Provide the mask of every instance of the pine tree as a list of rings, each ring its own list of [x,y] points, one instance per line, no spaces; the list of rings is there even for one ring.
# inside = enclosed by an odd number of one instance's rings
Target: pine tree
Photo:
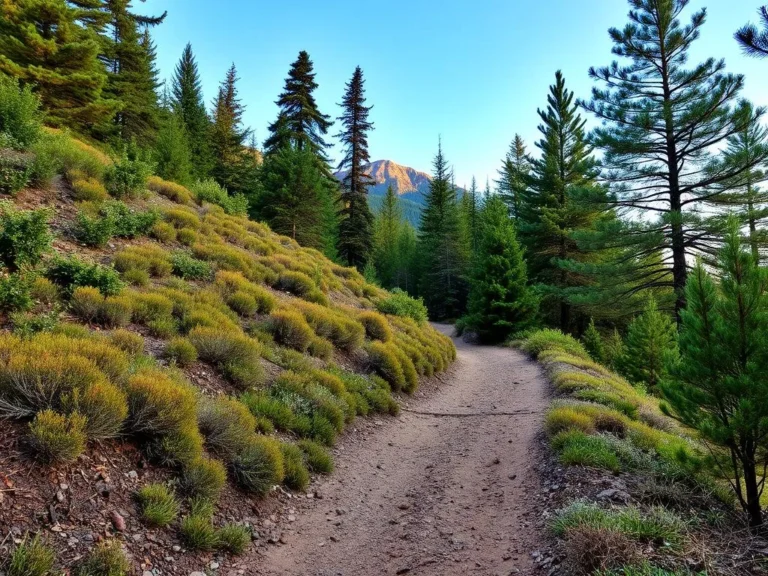
[[[454,187],[451,183],[452,176],[440,144],[433,165],[434,169],[421,218],[419,233],[419,255],[422,271],[420,292],[424,295],[426,305],[435,319],[455,318],[463,313],[466,297],[466,272],[468,257],[464,249],[459,211]]]
[[[323,138],[332,124],[328,116],[319,112],[313,93],[318,86],[316,82],[313,64],[306,51],[301,51],[297,59],[292,65],[283,91],[276,102],[280,110],[277,120],[268,127],[270,134],[264,145],[267,156],[291,143],[299,150],[309,149],[327,166],[328,161],[326,151],[328,145]]]
[[[654,299],[649,297],[645,310],[630,323],[626,337],[624,354],[619,362],[620,372],[631,382],[647,386],[654,391],[666,374],[665,364],[677,354],[676,327],[671,318],[659,310]]]
[[[338,171],[345,170],[342,185],[338,248],[339,255],[343,261],[362,270],[368,261],[373,241],[373,216],[369,208],[367,199],[368,187],[375,182],[365,171],[365,167],[370,161],[368,146],[368,133],[374,126],[367,118],[372,107],[366,105],[363,73],[358,65],[351,79],[346,85],[346,92],[342,102],[343,114],[338,118],[343,127],[338,136],[343,148],[343,156],[338,165]]]
[[[748,55],[760,58],[768,56],[768,6],[764,6],[759,9],[760,18],[762,25],[762,30],[758,30],[756,26],[752,24],[747,24],[737,31],[735,35],[736,40],[741,46],[744,52]]]
[[[563,74],[557,71],[555,83],[550,87],[547,109],[538,111],[541,121],[539,128],[542,138],[535,144],[541,151],[541,157],[533,161],[530,182],[532,191],[521,206],[520,234],[528,255],[529,272],[533,280],[539,284],[549,303],[548,308],[554,312],[552,320],[565,333],[572,329],[572,306],[569,300],[569,291],[584,284],[583,275],[566,266],[565,262],[588,260],[591,256],[581,251],[573,235],[575,231],[593,228],[602,215],[599,203],[586,192],[594,191],[598,196],[602,190],[595,187],[596,165],[584,131],[585,120],[579,115],[573,92],[566,88]]]
[[[397,242],[397,265],[393,287],[401,289],[413,295],[417,295],[418,269],[419,265],[418,258],[418,244],[417,233],[413,225],[404,220],[399,232]]]
[[[332,252],[334,237],[328,221],[329,213],[334,214],[335,208],[327,180],[317,164],[315,155],[309,150],[300,150],[288,145],[288,147],[266,156],[261,171],[261,191],[253,200],[253,216],[267,222],[274,231],[297,240],[301,245],[316,248],[328,254]]]
[[[159,80],[155,63],[156,53],[155,47],[149,35],[148,28],[163,23],[167,13],[157,17],[142,16],[132,12],[131,0],[104,0],[103,9],[108,16],[108,26],[102,42],[106,47],[105,54],[102,58],[107,68],[108,78],[104,94],[120,103],[120,108],[110,122],[96,129],[103,138],[114,136],[143,145],[153,142],[160,124],[160,111],[158,99]]]
[[[732,136],[742,131],[749,120],[743,110],[734,114],[732,108],[743,86],[743,77],[724,73],[725,62],[710,59],[689,68],[689,52],[707,18],[705,9],[694,13],[689,24],[681,25],[681,18],[689,0],[631,0],[630,24],[623,29],[610,29],[614,54],[629,60],[627,66],[615,62],[608,67],[590,70],[590,76],[606,85],[606,89],[594,88],[591,101],[582,104],[602,122],[593,135],[594,142],[604,152],[604,176],[616,194],[613,204],[618,210],[635,214],[635,219],[619,231],[613,224],[604,234],[604,246],[621,247],[638,256],[654,253],[666,253],[658,266],[643,266],[642,260],[628,262],[626,275],[634,274],[633,288],[668,286],[675,290],[677,312],[684,307],[688,263],[694,256],[716,251],[722,231],[712,226],[718,222],[707,217],[711,210],[708,205],[726,191],[738,173],[751,169],[768,158],[768,149],[757,150],[753,159],[738,166],[719,161],[712,155]]]
[[[625,348],[623,340],[617,328],[614,328],[613,332],[605,339],[603,347],[604,363],[608,368],[614,371],[618,371],[621,358],[624,356]]]
[[[166,109],[161,112],[161,125],[153,149],[157,175],[165,179],[183,184],[191,184],[193,170],[192,157],[188,140],[183,121],[178,111]]]
[[[768,191],[760,189],[759,184],[764,182],[768,178],[768,174],[760,168],[756,162],[768,143],[768,128],[764,127],[759,119],[761,111],[757,110],[748,102],[744,101],[739,105],[743,110],[742,114],[749,120],[739,132],[729,137],[727,141],[727,148],[722,152],[725,164],[739,167],[744,165],[751,166],[736,175],[733,180],[726,183],[726,192],[715,199],[713,203],[728,208],[729,214],[738,216],[739,221],[744,223],[748,232],[748,242],[754,259],[759,265],[768,245],[768,236],[765,229],[768,218]]]
[[[481,205],[475,177],[473,176],[470,188],[463,193],[461,197],[461,214],[463,221],[463,226],[466,237],[465,240],[466,250],[472,259],[477,252],[479,247],[481,226]]]
[[[33,85],[40,98],[47,116],[46,120],[50,125],[70,127],[79,131],[86,131],[112,117],[119,104],[105,97],[103,91],[107,78],[107,73],[98,57],[100,53],[100,39],[97,32],[104,24],[104,15],[94,8],[81,8],[62,0],[16,0],[0,4],[0,71],[19,79],[25,84]]]
[[[191,44],[187,44],[175,69],[174,76],[172,81],[171,100],[172,106],[182,120],[189,144],[193,167],[193,175],[198,179],[203,180],[209,176],[213,165],[212,155],[209,142],[210,126],[210,120],[206,111],[198,69],[192,49]]]
[[[499,171],[499,178],[496,183],[500,195],[508,207],[511,216],[517,222],[520,218],[524,203],[529,193],[529,178],[531,170],[531,164],[526,151],[526,147],[522,138],[517,133]]]
[[[603,342],[602,336],[597,329],[594,323],[594,319],[590,318],[590,322],[581,339],[585,349],[586,349],[592,359],[599,363],[604,363],[606,358],[605,348]]]
[[[382,206],[374,221],[374,238],[373,261],[377,271],[377,275],[381,282],[383,287],[390,289],[398,286],[397,279],[397,274],[399,263],[399,243],[402,225],[402,212],[399,202],[399,198],[390,184],[387,189]]]
[[[501,342],[514,332],[529,327],[534,320],[538,309],[538,301],[527,283],[527,273],[522,249],[517,240],[514,226],[509,217],[508,208],[499,197],[492,197],[483,210],[483,224],[480,242],[471,277],[468,308],[468,314],[459,322],[462,328],[475,331],[484,342]]]
[[[213,110],[210,134],[211,149],[214,161],[211,174],[218,183],[232,193],[238,193],[243,192],[246,185],[243,179],[246,159],[244,145],[251,132],[248,128],[243,127],[242,122],[244,107],[238,97],[237,84],[238,80],[236,66],[232,64],[220,86],[217,96],[213,103]]]
[[[710,450],[725,478],[729,481],[753,528],[762,525],[761,498],[764,486],[765,469],[768,465],[768,381],[768,278],[764,269],[757,266],[749,250],[742,247],[738,223],[732,223],[719,258],[720,283],[718,287],[700,261],[691,273],[686,284],[686,307],[681,311],[680,360],[671,364],[669,377],[662,386],[663,394],[684,424],[698,430],[702,440],[725,451]]]

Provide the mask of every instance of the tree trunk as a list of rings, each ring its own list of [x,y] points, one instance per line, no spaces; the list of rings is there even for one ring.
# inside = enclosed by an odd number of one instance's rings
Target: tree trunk
[[[746,511],[748,515],[749,525],[752,528],[758,527],[762,525],[762,513],[760,501],[760,497],[756,472],[756,467],[754,461],[743,462],[744,468],[744,475],[746,498]]]

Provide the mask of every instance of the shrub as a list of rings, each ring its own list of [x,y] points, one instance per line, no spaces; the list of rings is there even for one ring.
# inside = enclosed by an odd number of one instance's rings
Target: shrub
[[[186,367],[194,363],[197,359],[197,351],[194,345],[186,338],[178,337],[172,339],[166,346],[164,353],[165,357],[174,362],[181,367]]]
[[[302,352],[306,351],[315,336],[312,330],[302,315],[298,312],[291,310],[279,310],[272,313],[270,320],[272,333],[277,342],[291,348]]]
[[[263,392],[248,392],[241,397],[241,402],[246,405],[253,415],[258,418],[267,418],[271,422],[279,429],[285,431],[293,431],[296,418],[291,408],[279,400],[271,397]]]
[[[586,433],[593,433],[595,429],[593,418],[575,408],[566,406],[556,406],[547,413],[545,421],[545,428],[550,435],[554,435],[567,430],[579,430]]]
[[[220,329],[208,327],[196,327],[189,334],[189,339],[197,350],[200,359],[212,363],[235,385],[242,389],[247,389],[263,383],[265,377],[265,373],[260,361],[260,347],[256,341],[242,334],[223,333]]]
[[[178,326],[176,321],[170,317],[160,317],[146,323],[152,335],[158,338],[167,339],[176,335],[178,331]]]
[[[198,429],[195,421],[189,421],[182,424],[180,428],[165,435],[154,439],[147,447],[147,453],[161,464],[167,466],[186,466],[202,457],[204,440]]]
[[[247,215],[248,203],[246,196],[240,195],[229,195],[227,190],[218,185],[212,178],[204,181],[201,181],[192,186],[192,192],[200,205],[206,202],[222,207],[227,214],[238,215]]]
[[[20,273],[15,273],[0,278],[0,310],[11,312],[21,312],[29,310],[33,305],[33,301],[31,293],[32,283],[31,279],[28,275]]]
[[[19,81],[0,73],[0,147],[8,146],[20,149],[27,149],[39,139],[42,127],[42,113],[40,109],[40,99],[33,91],[31,85],[22,86]]]
[[[389,345],[377,341],[373,341],[366,346],[370,362],[375,371],[383,377],[391,386],[393,390],[398,391],[402,389],[406,384],[406,379],[394,348]]]
[[[132,356],[140,354],[144,351],[144,338],[139,334],[123,329],[112,330],[108,337],[110,344],[122,350]]]
[[[302,297],[306,296],[317,289],[312,279],[307,275],[303,273],[295,271],[285,271],[278,276],[277,288],[291,293],[297,296]]]
[[[73,196],[76,201],[95,202],[102,202],[108,199],[109,195],[106,189],[102,183],[95,179],[83,175],[76,178],[71,178],[70,181],[73,192]]]
[[[310,471],[322,474],[329,474],[333,472],[334,465],[332,456],[326,448],[319,444],[311,440],[300,440],[297,444],[304,454],[306,464]]]
[[[425,322],[428,318],[428,312],[422,300],[413,298],[403,291],[397,288],[392,291],[390,296],[377,302],[376,305],[378,310],[383,313],[398,316],[409,317],[420,323]]]
[[[102,204],[99,210],[101,216],[114,222],[115,232],[115,236],[127,238],[135,238],[135,237],[148,234],[159,218],[159,214],[156,210],[138,211],[133,209],[121,201],[110,200]]]
[[[177,432],[196,419],[197,399],[192,386],[176,382],[160,370],[145,370],[130,377],[126,385],[131,427],[134,432],[142,432],[161,435]]]
[[[146,292],[130,291],[128,295],[130,297],[133,309],[133,317],[136,322],[145,323],[154,319],[163,318],[170,318],[173,311],[174,306],[172,301],[164,295],[153,292]]]
[[[207,262],[195,258],[184,252],[174,252],[171,257],[171,262],[173,269],[173,274],[182,278],[190,280],[204,280],[211,278],[212,270],[210,266]]]
[[[182,486],[191,496],[214,502],[218,499],[220,494],[223,489],[226,482],[226,472],[222,463],[213,459],[198,457],[184,467],[182,479]]]
[[[72,290],[80,286],[89,286],[97,288],[105,296],[118,294],[124,286],[116,271],[112,268],[93,263],[86,263],[76,257],[72,256],[67,258],[56,258],[46,272],[46,276],[57,285],[63,288],[67,296],[71,295]]]
[[[196,232],[192,229],[188,227],[185,227],[178,230],[176,235],[178,241],[182,244],[186,246],[192,246],[196,242],[198,237]]]
[[[170,223],[176,228],[194,231],[199,229],[201,225],[200,219],[197,214],[193,209],[173,208],[174,209],[165,210],[163,214],[166,221]]]
[[[373,340],[378,340],[384,342],[389,342],[392,338],[392,332],[386,318],[380,314],[368,311],[362,313],[358,316],[358,320],[364,326],[367,337]]]
[[[0,147],[0,194],[14,195],[28,184],[32,169],[32,159],[29,155]],[[3,136],[0,132],[0,140]]]
[[[568,530],[565,543],[566,559],[565,563],[568,569],[568,573],[577,574],[599,574],[601,570],[610,570],[632,562],[639,558],[637,546],[629,537],[615,530],[588,526],[578,526]]]
[[[122,296],[110,296],[105,298],[99,310],[98,319],[102,324],[108,327],[124,327],[130,323],[132,315],[132,304],[129,298]]]
[[[151,229],[151,236],[163,243],[169,243],[176,240],[176,231],[173,226],[165,222],[156,222]]]
[[[122,278],[128,283],[135,286],[143,287],[149,285],[150,276],[148,271],[136,268],[131,268],[122,273]]]
[[[76,572],[77,576],[125,576],[130,573],[131,567],[129,562],[126,557],[118,540],[114,539],[104,541],[100,543],[93,548],[88,557],[81,563]]]
[[[137,497],[141,510],[142,517],[146,523],[152,526],[164,527],[170,524],[177,516],[179,509],[179,505],[173,492],[164,484],[157,483],[147,485],[141,488],[137,493]]]
[[[81,242],[87,246],[102,248],[110,241],[115,233],[116,228],[114,220],[110,218],[91,214],[81,209],[77,215],[74,236]]]
[[[566,465],[578,465],[606,469],[616,472],[621,469],[620,461],[611,444],[607,439],[601,436],[593,436],[577,430],[572,430],[559,433],[552,442],[560,454],[560,461]]]
[[[217,536],[212,520],[212,506],[206,501],[196,499],[192,501],[190,513],[182,520],[181,527],[181,534],[184,541],[190,549],[206,551],[213,549],[216,545],[218,541]]]
[[[148,177],[151,175],[151,166],[147,163],[139,159],[134,159],[124,156],[107,169],[105,176],[106,187],[111,195],[117,198],[132,198],[136,197],[145,189]]]
[[[280,445],[283,461],[284,474],[283,483],[291,490],[304,491],[309,484],[310,479],[309,472],[304,462],[304,455],[301,449],[294,444],[286,443],[281,443]]]
[[[77,288],[73,291],[69,306],[73,314],[82,320],[88,323],[95,321],[100,311],[105,298],[97,288],[89,286],[83,286]]]
[[[181,185],[174,182],[164,180],[157,176],[150,176],[147,180],[147,188],[177,203],[183,204],[187,204],[191,203],[192,199],[191,195],[188,189]]]
[[[332,357],[334,349],[332,343],[325,339],[320,337],[314,337],[310,342],[307,351],[311,356],[325,360],[328,360]]]
[[[54,304],[59,299],[59,290],[51,281],[46,278],[37,276],[33,279],[30,286],[30,296],[38,303],[49,306]]]
[[[227,460],[231,460],[248,447],[255,431],[256,425],[255,419],[246,406],[237,400],[224,397],[202,402],[198,412],[198,422],[200,430],[205,437],[207,444],[212,451],[220,455]]]
[[[258,310],[258,304],[253,296],[243,291],[237,291],[227,299],[227,303],[235,312],[244,317],[249,317],[254,315]]]
[[[544,329],[535,332],[529,335],[521,346],[523,350],[535,358],[541,353],[547,350],[556,350],[567,353],[584,360],[590,360],[591,358],[580,342],[571,336],[562,333],[561,331],[552,329]]]
[[[388,344],[391,351],[397,359],[403,373],[404,379],[403,389],[406,393],[411,394],[418,388],[418,374],[414,364],[407,354],[394,344]]]
[[[78,413],[67,415],[58,414],[52,410],[45,410],[37,413],[34,420],[30,424],[30,441],[33,451],[44,461],[48,463],[61,462],[74,462],[83,451],[87,440],[85,430],[86,418]]]
[[[44,255],[50,250],[53,238],[48,224],[52,214],[49,209],[19,210],[10,201],[1,201],[0,206],[0,261],[11,272],[15,272],[23,268],[30,268],[36,266]]]
[[[55,552],[53,548],[44,543],[38,534],[32,538],[26,534],[21,543],[17,545],[11,554],[6,569],[7,576],[46,576],[51,573],[55,560]]]
[[[251,541],[251,532],[247,527],[233,524],[229,524],[220,528],[216,531],[217,547],[223,549],[232,554],[238,555],[244,553]]]
[[[260,496],[266,495],[274,485],[279,484],[283,478],[283,461],[279,443],[273,439],[262,436],[253,435],[247,447],[239,453],[231,463],[232,476],[239,485],[250,492]]]
[[[36,334],[42,332],[49,332],[55,329],[59,322],[59,318],[60,314],[58,308],[47,312],[22,312],[18,311],[9,315],[13,333],[23,338],[30,338]]]

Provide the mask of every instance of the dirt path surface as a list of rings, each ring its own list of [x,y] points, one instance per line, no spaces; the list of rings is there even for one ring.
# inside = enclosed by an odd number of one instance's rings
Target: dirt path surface
[[[337,471],[319,487],[322,499],[294,522],[295,531],[284,545],[272,548],[248,565],[248,573],[291,576],[478,575],[534,574],[531,552],[540,546],[533,507],[540,484],[536,474],[537,440],[546,404],[546,380],[539,367],[516,350],[491,347],[480,347],[455,340],[459,355],[452,374],[439,389],[422,400],[411,401],[399,418],[386,422],[364,441],[344,448],[337,460]],[[453,328],[438,326],[446,334]]]

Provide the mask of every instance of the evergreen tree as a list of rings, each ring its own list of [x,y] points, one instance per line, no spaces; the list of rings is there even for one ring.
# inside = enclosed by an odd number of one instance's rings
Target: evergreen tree
[[[165,179],[183,184],[190,184],[192,180],[193,168],[192,157],[188,140],[183,121],[178,111],[166,109],[161,112],[161,125],[153,149],[157,175]]]
[[[299,150],[309,149],[323,162],[330,176],[330,171],[327,167],[327,160],[326,150],[328,145],[323,138],[332,124],[328,116],[319,111],[313,94],[318,85],[315,81],[313,64],[306,51],[301,51],[297,59],[292,65],[283,91],[276,102],[280,110],[277,120],[269,126],[270,135],[264,145],[267,155],[273,153],[291,143]]]
[[[399,202],[399,198],[390,185],[387,189],[382,206],[375,219],[374,226],[374,238],[373,261],[377,271],[377,275],[381,282],[383,287],[390,289],[398,286],[397,277],[400,257],[399,250],[399,243],[402,225],[402,212]]]
[[[689,52],[707,18],[705,9],[694,13],[689,24],[681,25],[681,17],[689,0],[632,0],[628,26],[623,29],[610,29],[614,54],[630,60],[625,67],[616,62],[607,67],[589,70],[595,80],[606,84],[606,89],[594,88],[591,101],[582,104],[602,122],[594,134],[594,143],[604,151],[605,178],[616,194],[613,204],[618,210],[636,215],[634,220],[622,228],[614,221],[603,234],[604,246],[623,247],[636,256],[658,253],[666,254],[657,266],[645,266],[642,259],[626,262],[627,275],[634,274],[633,288],[668,286],[675,290],[677,312],[684,306],[688,262],[697,254],[712,253],[717,247],[722,231],[711,226],[718,222],[708,217],[710,204],[731,187],[737,174],[753,168],[768,158],[768,149],[761,147],[751,159],[738,166],[716,160],[713,155],[730,137],[742,131],[749,120],[744,110],[734,114],[732,108],[743,85],[743,77],[724,73],[725,62],[709,59],[688,69]]]
[[[343,156],[338,165],[338,171],[346,170],[342,180],[342,185],[338,252],[343,261],[362,270],[368,261],[373,241],[373,216],[369,208],[367,199],[368,187],[375,182],[365,171],[365,167],[370,161],[368,149],[368,133],[374,126],[367,118],[372,107],[366,105],[363,73],[358,65],[351,79],[346,85],[346,92],[342,101],[343,113],[339,118],[343,128],[338,135],[343,148]]]
[[[213,103],[213,110],[210,134],[211,149],[214,161],[211,174],[218,183],[233,193],[242,193],[246,186],[244,179],[246,158],[244,146],[251,130],[242,126],[242,116],[244,112],[244,107],[239,100],[236,83],[239,79],[234,64],[232,64],[220,86],[217,96]]]
[[[670,377],[662,385],[663,394],[683,423],[697,430],[704,441],[722,449],[710,451],[736,494],[753,527],[762,525],[761,499],[768,462],[768,347],[768,280],[765,269],[759,268],[748,250],[742,247],[738,225],[734,223],[727,235],[719,259],[721,279],[718,287],[700,261],[689,276],[686,287],[686,308],[681,311],[680,359],[670,365]]]
[[[121,104],[116,115],[106,124],[97,129],[102,137],[116,136],[128,141],[134,140],[141,145],[152,143],[160,124],[160,111],[157,92],[160,86],[155,62],[157,53],[148,31],[149,27],[159,25],[165,19],[166,13],[158,17],[148,17],[132,13],[131,0],[104,0],[103,9],[108,16],[108,26],[102,42],[106,48],[102,59],[107,67],[108,78],[104,93]]]
[[[462,240],[461,222],[454,188],[451,182],[452,176],[440,144],[433,164],[434,170],[422,213],[419,232],[419,255],[422,271],[420,292],[424,295],[426,304],[432,316],[437,319],[454,318],[460,316],[464,309],[466,297],[466,270],[468,258]]]
[[[335,214],[335,206],[327,179],[318,166],[315,155],[309,150],[298,150],[292,146],[288,147],[266,156],[261,171],[261,189],[252,202],[253,216],[267,222],[274,231],[297,240],[301,245],[316,248],[327,254],[333,254],[335,238],[333,234],[334,228],[329,221]]]
[[[481,203],[478,197],[478,191],[475,177],[473,176],[470,188],[463,193],[461,197],[461,213],[463,221],[463,226],[466,237],[465,241],[466,249],[470,256],[474,257],[478,250],[480,241],[481,219]]]
[[[614,328],[613,332],[605,339],[603,346],[604,364],[610,369],[614,371],[618,371],[621,358],[624,356],[625,350],[624,343],[618,329]]]
[[[581,339],[585,349],[586,349],[592,359],[599,363],[605,363],[606,355],[602,337],[594,324],[594,319],[591,318],[588,326]]]
[[[530,182],[532,192],[521,207],[520,232],[528,257],[530,274],[541,288],[549,303],[548,308],[554,312],[552,320],[566,333],[572,329],[572,307],[569,301],[569,290],[584,285],[583,275],[566,266],[565,262],[589,260],[591,255],[581,251],[574,237],[574,231],[593,228],[602,215],[600,203],[589,197],[588,191],[599,195],[602,190],[595,186],[596,165],[584,132],[585,120],[579,115],[573,92],[566,88],[563,74],[557,71],[555,84],[551,86],[546,109],[538,111],[541,121],[539,128],[542,138],[535,144],[541,151],[541,157],[533,161]]]
[[[649,297],[645,310],[630,323],[626,337],[624,354],[619,362],[620,371],[630,382],[646,385],[654,391],[666,374],[665,364],[677,354],[676,327],[671,318],[659,310],[654,299]]]
[[[203,180],[209,176],[213,163],[209,140],[210,120],[206,111],[198,68],[192,50],[191,44],[187,44],[176,67],[172,81],[171,98],[172,107],[181,118],[188,139],[192,161],[193,175],[198,179]]]
[[[506,205],[499,197],[492,197],[483,211],[483,224],[480,242],[471,277],[468,308],[468,313],[460,322],[461,328],[476,331],[482,340],[488,342],[502,342],[512,333],[529,327],[535,318],[539,302],[527,284],[527,272],[522,250],[517,240],[515,230]]]
[[[768,143],[768,129],[758,120],[762,110],[755,110],[749,102],[741,102],[740,107],[744,109],[744,117],[749,119],[740,131],[728,138],[727,147],[722,153],[726,164],[739,167],[746,165],[750,167],[737,174],[732,181],[727,182],[725,186],[726,192],[715,199],[714,203],[726,207],[731,215],[736,215],[740,222],[744,223],[748,231],[748,242],[754,259],[759,265],[768,245],[768,236],[765,229],[768,218],[768,192],[760,189],[759,184],[764,182],[768,176],[756,162]]]
[[[522,138],[516,134],[514,139],[499,171],[499,179],[496,183],[500,195],[508,207],[510,214],[516,222],[520,219],[524,203],[529,193],[529,178],[531,170],[531,164],[526,151],[526,147]]]
[[[418,246],[417,233],[413,225],[404,220],[399,232],[397,242],[397,263],[394,283],[393,287],[399,288],[413,295],[417,295],[418,263]]]
[[[756,26],[752,24],[747,24],[737,31],[735,35],[736,40],[741,46],[745,53],[751,56],[762,58],[768,56],[768,6],[764,6],[759,9],[760,18],[762,25],[762,30],[758,30]]]
[[[64,0],[16,0],[0,4],[0,70],[33,86],[40,97],[49,124],[70,127],[79,131],[86,131],[112,117],[118,106],[117,102],[106,97],[103,91],[107,78],[106,70],[98,57],[100,53],[100,39],[97,31],[105,24],[104,15],[94,7],[79,7]]]

